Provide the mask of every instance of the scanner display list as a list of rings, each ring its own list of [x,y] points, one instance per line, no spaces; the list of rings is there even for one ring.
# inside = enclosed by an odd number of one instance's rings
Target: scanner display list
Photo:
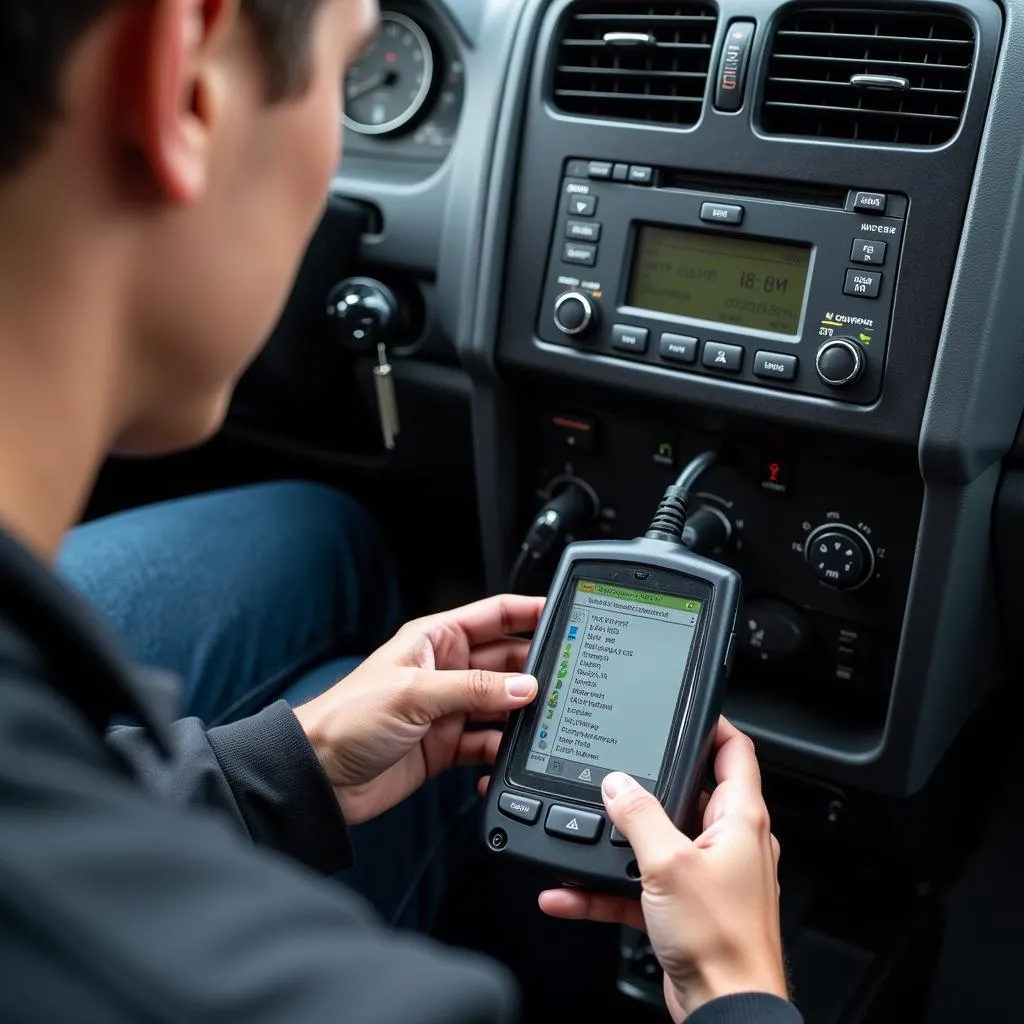
[[[569,620],[548,686],[526,769],[580,784],[598,786],[611,771],[625,771],[653,790],[658,778],[673,721],[681,684],[702,611],[701,601],[581,579],[578,584]]]

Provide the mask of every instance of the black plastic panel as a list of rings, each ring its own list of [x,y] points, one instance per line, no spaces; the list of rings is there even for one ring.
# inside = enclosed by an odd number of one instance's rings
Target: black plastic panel
[[[701,122],[692,130],[665,130],[572,118],[555,112],[545,99],[549,71],[547,57],[565,4],[552,4],[543,20],[532,74],[520,160],[519,190],[515,198],[498,359],[509,368],[590,381],[634,393],[724,409],[736,404],[771,421],[825,426],[833,430],[916,443],[940,332],[975,161],[999,39],[999,10],[994,4],[981,0],[966,7],[977,20],[979,37],[972,92],[959,135],[943,149],[915,150],[891,147],[881,151],[869,147],[761,136],[752,130],[753,101],[738,115],[721,114],[707,106]],[[558,208],[563,161],[582,154],[659,167],[682,167],[706,177],[748,175],[769,184],[776,181],[907,194],[910,205],[887,360],[885,385],[878,402],[866,410],[823,398],[796,397],[770,389],[741,388],[729,381],[683,376],[663,369],[588,358],[576,352],[537,345],[535,308],[544,289],[545,264],[537,240],[551,238],[553,212]],[[727,2],[720,5],[722,35],[731,16],[755,17],[759,25],[751,67],[752,97],[759,96],[768,35],[777,7],[769,2]]]

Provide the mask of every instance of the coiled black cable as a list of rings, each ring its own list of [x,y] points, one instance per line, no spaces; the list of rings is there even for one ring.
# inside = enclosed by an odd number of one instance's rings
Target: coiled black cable
[[[647,538],[674,543],[682,543],[689,510],[692,490],[703,476],[717,461],[717,455],[712,452],[705,452],[693,459],[684,469],[675,483],[667,489],[647,532]]]

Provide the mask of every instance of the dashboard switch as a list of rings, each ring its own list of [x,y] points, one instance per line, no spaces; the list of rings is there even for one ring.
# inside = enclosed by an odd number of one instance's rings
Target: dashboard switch
[[[649,329],[623,325],[614,325],[612,329],[611,340],[612,347],[618,351],[626,352],[634,354],[643,354],[647,352],[649,337]]]
[[[575,217],[593,217],[596,213],[598,202],[598,197],[591,195],[586,195],[574,193],[568,196],[567,205],[567,210],[569,214]]]
[[[854,270],[847,270],[843,291],[845,295],[872,299],[877,298],[880,292],[883,275],[878,271]]]
[[[855,212],[882,215],[886,212],[888,197],[884,194],[860,191],[854,197],[853,208]]]
[[[873,576],[875,567],[875,553],[869,542],[860,531],[844,524],[837,523],[822,526],[812,532],[806,541],[805,556],[809,566],[821,582],[840,590],[853,590],[862,586]]]
[[[722,223],[736,225],[742,224],[745,210],[744,206],[707,202],[702,204],[700,211],[700,220],[710,223]]]
[[[588,168],[588,174],[591,179],[602,180],[606,180],[611,179],[613,171],[613,164],[609,162],[597,161],[590,161]]]
[[[721,112],[734,113],[740,110],[743,106],[747,74],[755,31],[755,21],[737,20],[730,24],[725,40],[716,75],[715,108]]]
[[[635,165],[630,167],[628,180],[630,184],[646,186],[653,184],[653,167]]]
[[[562,259],[564,263],[588,266],[595,266],[597,259],[597,246],[582,244],[566,243],[563,249]]]
[[[713,341],[709,341],[705,345],[703,355],[703,364],[706,368],[727,372],[738,373],[742,367],[744,351],[741,347]]]
[[[755,358],[753,372],[755,376],[765,379],[791,381],[797,377],[798,358],[793,355],[762,351],[757,351]]]
[[[684,336],[672,333],[663,333],[659,345],[659,354],[664,361],[685,364],[692,364],[696,362],[699,342],[698,337]]]
[[[602,228],[601,224],[595,221],[583,221],[569,220],[567,227],[567,238],[572,240],[596,243],[600,241],[601,230]]]
[[[763,662],[797,658],[806,651],[810,643],[812,630],[804,615],[795,608],[779,600],[766,598],[750,600],[745,606],[741,617],[740,644],[745,653]]]
[[[886,259],[888,243],[871,239],[854,239],[850,260],[854,262],[864,264],[883,265]]]

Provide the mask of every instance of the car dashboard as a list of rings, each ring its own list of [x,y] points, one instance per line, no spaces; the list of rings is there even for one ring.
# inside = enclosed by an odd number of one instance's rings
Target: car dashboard
[[[385,0],[379,41],[346,79],[345,157],[285,317],[237,395],[228,432],[418,500],[410,547],[434,549],[446,532],[464,528],[481,566],[479,589],[494,593],[522,583],[512,568],[536,512],[569,487],[587,494],[592,513],[572,531],[576,538],[630,538],[642,533],[664,490],[690,458],[708,449],[719,456],[695,500],[724,527],[715,557],[742,572],[746,596],[726,712],[756,739],[761,757],[811,830],[835,831],[855,797],[901,801],[925,790],[1023,651],[1017,623],[1024,601],[1011,569],[1024,556],[1023,365],[1024,117],[1019,71],[1024,64],[1022,0],[839,2],[743,0]],[[381,430],[377,366],[393,366],[399,430]],[[371,316],[353,326],[346,302]],[[544,591],[552,564],[529,580]]]

